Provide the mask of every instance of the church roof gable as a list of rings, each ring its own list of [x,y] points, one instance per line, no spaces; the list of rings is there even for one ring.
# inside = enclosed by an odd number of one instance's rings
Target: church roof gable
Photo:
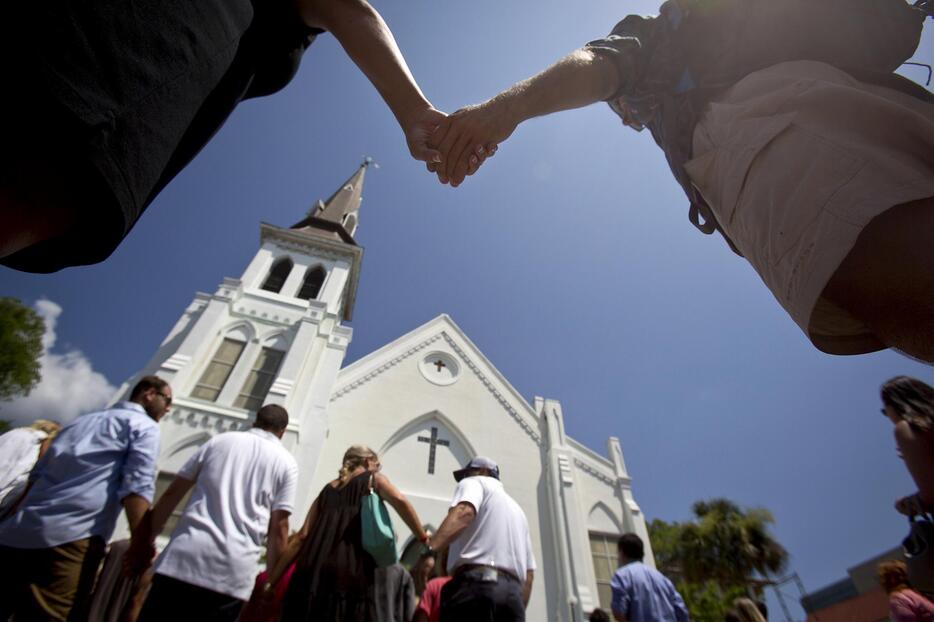
[[[524,398],[493,365],[446,313],[435,318],[353,363],[339,372],[330,400],[334,402],[374,379],[405,360],[422,352],[429,353],[432,345],[444,343],[455,352],[466,373],[471,373],[478,378],[488,391],[537,444],[541,442],[538,419],[533,409]]]

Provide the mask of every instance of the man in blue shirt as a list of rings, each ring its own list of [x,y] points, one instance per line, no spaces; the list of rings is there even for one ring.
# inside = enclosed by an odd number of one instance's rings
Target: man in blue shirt
[[[629,533],[621,536],[618,542],[618,555],[621,566],[616,572],[611,580],[613,617],[618,622],[689,622],[689,617],[684,602],[669,579],[656,570],[643,564],[644,550],[643,541],[635,534]]]
[[[136,384],[128,401],[119,402],[109,409],[81,416],[63,428],[31,474],[28,491],[16,511],[0,524],[0,615],[13,614],[21,620],[83,620],[96,573],[122,506],[132,529],[148,509],[154,492],[154,477],[159,445],[159,419],[167,412],[172,401],[172,390],[165,381],[155,376],[146,376]]]

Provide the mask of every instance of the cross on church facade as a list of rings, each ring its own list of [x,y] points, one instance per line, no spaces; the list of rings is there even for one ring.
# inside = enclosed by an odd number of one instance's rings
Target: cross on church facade
[[[420,436],[416,439],[420,442],[430,443],[428,467],[428,474],[434,474],[435,467],[436,447],[439,446],[450,446],[450,441],[438,438],[438,431],[437,427],[431,426],[431,438]]]
[[[440,358],[433,363],[437,368],[437,370],[440,374],[442,368],[448,367],[445,364]]]

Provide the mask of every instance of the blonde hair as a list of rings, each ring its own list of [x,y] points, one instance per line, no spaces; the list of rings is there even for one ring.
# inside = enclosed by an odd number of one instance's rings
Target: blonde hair
[[[907,565],[903,561],[897,560],[890,560],[879,563],[877,567],[877,575],[881,586],[887,594],[902,590],[910,587],[908,579]]]
[[[57,422],[42,419],[38,419],[29,426],[30,428],[47,434],[47,438],[53,438],[61,428],[60,424],[56,423]]]
[[[365,465],[366,460],[378,460],[378,456],[373,450],[366,446],[362,445],[355,445],[348,448],[344,455],[342,465],[339,471],[339,477],[342,481],[346,480],[350,473],[357,468]]]
[[[766,622],[753,600],[748,598],[742,597],[736,599],[733,604],[735,613],[742,622]]]

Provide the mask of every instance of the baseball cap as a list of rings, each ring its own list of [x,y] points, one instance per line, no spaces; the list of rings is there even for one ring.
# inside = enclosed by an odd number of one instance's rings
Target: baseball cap
[[[475,469],[488,469],[492,477],[499,479],[500,472],[497,464],[491,459],[481,456],[474,456],[463,468],[453,472],[454,478],[459,483],[464,477],[468,476],[469,471]]]

